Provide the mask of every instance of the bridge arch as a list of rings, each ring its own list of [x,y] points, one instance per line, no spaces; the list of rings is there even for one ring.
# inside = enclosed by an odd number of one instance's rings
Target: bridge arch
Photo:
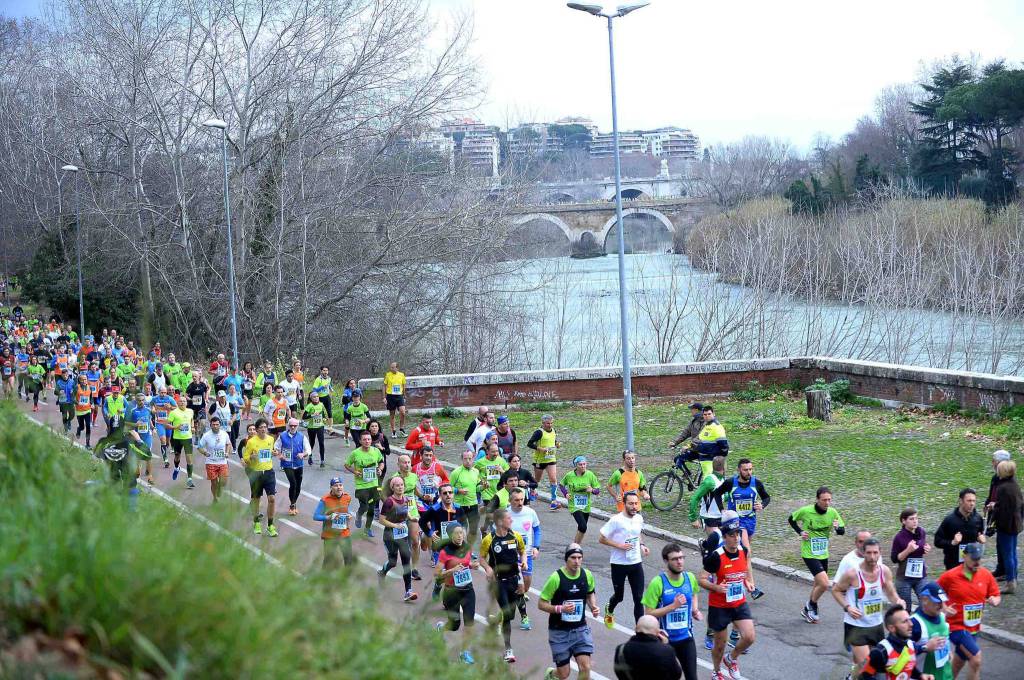
[[[647,215],[653,217],[665,227],[669,233],[674,235],[676,228],[670,219],[665,215],[657,210],[649,208],[623,208],[623,218],[632,215]],[[604,246],[611,230],[616,225],[617,216],[613,215],[603,226],[597,238],[598,243]]]
[[[519,227],[533,221],[540,221],[547,222],[556,226],[561,230],[571,244],[576,240],[573,230],[567,223],[558,216],[548,213],[530,213],[517,216],[512,221],[513,227]]]
[[[654,197],[652,188],[648,185],[636,185],[632,186],[623,186],[621,190],[623,200],[650,199]],[[612,186],[605,191],[604,200],[611,201],[615,200],[615,188]]]
[[[542,202],[544,204],[554,204],[577,203],[580,201],[573,195],[566,191],[556,191],[548,194],[543,197]]]

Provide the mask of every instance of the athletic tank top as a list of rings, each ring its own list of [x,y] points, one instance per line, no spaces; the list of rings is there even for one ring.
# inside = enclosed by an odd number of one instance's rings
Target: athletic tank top
[[[853,619],[848,613],[844,613],[844,622],[854,626],[868,628],[881,625],[884,619],[886,598],[884,592],[884,574],[879,567],[877,580],[873,583],[867,581],[862,571],[858,568],[857,573],[858,578],[857,587],[852,587],[847,590],[846,595],[847,604],[860,610],[862,615],[860,619]]]

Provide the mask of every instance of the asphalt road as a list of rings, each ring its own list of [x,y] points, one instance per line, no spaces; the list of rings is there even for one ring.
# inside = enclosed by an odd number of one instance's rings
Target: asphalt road
[[[841,610],[827,594],[820,603],[821,624],[805,624],[799,613],[809,591],[806,585],[755,570],[756,581],[767,595],[751,605],[757,626],[757,639],[750,652],[739,660],[744,678],[763,680],[788,680],[795,678],[841,680],[851,668],[843,648]],[[340,438],[327,438],[327,468],[313,466],[306,469],[297,518],[278,513],[279,538],[253,536],[247,510],[249,491],[241,465],[234,459],[230,468],[229,495],[220,508],[213,507],[201,455],[196,458],[195,490],[185,489],[183,475],[173,482],[169,471],[162,468],[158,454],[154,462],[157,489],[237,536],[257,550],[279,557],[299,571],[318,568],[321,554],[319,523],[312,520],[312,513],[320,497],[328,491],[329,478],[341,474],[350,493],[353,487],[351,475],[342,470],[341,461],[349,450]],[[544,531],[540,557],[535,562],[535,589],[539,589],[548,575],[564,563],[562,552],[574,536],[575,524],[565,510],[550,512],[544,503],[535,505]],[[528,633],[513,625],[513,644],[518,660],[512,670],[522,678],[539,678],[551,661],[546,641],[547,615],[536,610],[537,593],[531,593],[530,610],[535,628]],[[617,628],[609,631],[602,622],[591,621],[596,650],[593,659],[595,680],[614,677],[612,662],[615,647],[632,635],[632,604],[627,590],[626,600],[617,609]],[[422,617],[426,626],[442,618],[440,606],[429,601],[429,581],[413,582],[421,598],[415,605],[403,604],[401,579],[389,578],[381,588],[381,606],[391,608],[396,615]],[[981,640],[984,659],[983,679],[1008,680],[1023,677],[1024,653]],[[594,518],[584,543],[585,555],[584,566],[594,572],[599,602],[603,606],[611,592],[608,548],[596,543],[601,521]],[[386,559],[378,525],[374,541],[353,537],[356,554],[368,566],[378,565]],[[648,582],[661,568],[660,551],[664,542],[648,536],[645,540],[651,551],[644,564]],[[697,622],[700,678],[710,676],[710,653],[700,644],[705,624]],[[51,427],[60,428],[59,415],[52,400],[33,416]],[[496,610],[485,594],[485,576],[481,573],[474,575],[479,610]],[[287,510],[287,481],[283,473],[278,472],[278,509]],[[686,548],[686,569],[700,572],[699,554]],[[453,661],[457,654],[459,634],[447,634]],[[429,572],[429,555],[422,555],[418,570],[425,575]],[[479,636],[501,637],[478,626]],[[398,467],[394,454],[388,461],[389,472]],[[706,612],[706,595],[701,595],[701,606]]]

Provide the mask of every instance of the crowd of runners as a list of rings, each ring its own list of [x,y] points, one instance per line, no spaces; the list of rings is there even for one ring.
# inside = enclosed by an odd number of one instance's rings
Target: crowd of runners
[[[228,459],[237,455],[248,476],[253,534],[277,537],[277,467],[288,478],[288,515],[296,515],[306,466],[326,467],[325,439],[336,436],[352,446],[341,462],[353,482],[334,476],[311,516],[321,527],[324,570],[353,566],[362,539],[373,541],[377,524],[388,558],[378,571],[382,585],[389,571],[400,566],[405,603],[420,599],[413,582],[426,580],[445,613],[436,630],[459,634],[460,660],[471,665],[478,585],[498,607],[490,623],[501,630],[505,661],[516,662],[511,636],[516,618],[522,635],[534,629],[527,606],[543,537],[540,509],[570,515],[576,530],[573,543],[557,549],[565,565],[541,577],[537,608],[548,615],[547,632],[553,665],[546,678],[567,678],[574,660],[581,678],[588,678],[594,643],[587,614],[612,629],[628,584],[636,635],[616,650],[616,673],[623,678],[697,678],[697,622],[704,622],[703,646],[712,652],[712,680],[740,680],[740,660],[756,642],[754,602],[766,594],[756,586],[751,560],[759,519],[772,502],[766,486],[747,457],[730,462],[727,434],[710,405],[691,404],[693,419],[670,445],[685,447],[680,457],[699,460],[707,474],[689,498],[689,518],[701,533],[702,564],[687,571],[683,547],[671,542],[660,550],[661,571],[646,573],[643,511],[650,492],[635,451],[624,451],[621,464],[603,485],[582,454],[572,457],[561,472],[560,439],[553,416],[543,415],[523,446],[507,417],[481,407],[457,444],[447,443],[427,412],[407,431],[406,376],[394,362],[383,379],[382,419],[376,419],[353,378],[336,390],[327,366],[307,375],[301,363],[231,366],[222,353],[199,366],[180,361],[158,343],[144,350],[112,329],[80,338],[68,324],[28,318],[19,306],[2,318],[0,367],[5,397],[59,410],[66,435],[98,449],[127,444],[137,455],[137,470],[120,465],[120,481],[134,499],[139,478],[151,483],[161,467],[188,489],[195,489],[195,460],[201,456],[213,503],[220,498],[228,477]],[[814,584],[797,621],[842,623],[842,641],[851,654],[850,678],[955,678],[966,667],[969,680],[980,678],[983,657],[977,642],[984,611],[1016,588],[1016,542],[1023,510],[1010,453],[995,452],[992,487],[979,513],[977,491],[964,487],[955,508],[929,539],[911,502],[894,521],[888,565],[884,563],[882,542],[864,530],[855,533],[855,545],[830,576],[831,536],[847,533],[828,486],[819,488],[812,502],[787,516]],[[617,512],[598,529],[596,540],[610,550],[611,593],[597,593],[594,575],[584,564],[594,500],[603,491],[616,501]],[[992,528],[1013,536],[1012,549],[1001,550],[996,575],[980,564]],[[945,571],[931,579],[925,558],[934,548],[942,551]],[[457,451],[458,465],[448,470],[436,456],[441,448]],[[820,599],[829,591],[837,606],[831,613],[819,611]],[[996,577],[1007,581],[1001,594]]]

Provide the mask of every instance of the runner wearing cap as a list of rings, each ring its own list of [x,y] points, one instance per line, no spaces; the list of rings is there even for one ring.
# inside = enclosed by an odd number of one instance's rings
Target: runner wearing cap
[[[553,427],[553,416],[547,414],[542,416],[541,423],[541,428],[535,431],[527,443],[527,447],[535,451],[533,463],[534,475],[539,483],[546,473],[550,489],[550,510],[555,511],[560,507],[556,496],[557,484],[557,449],[561,446]]]
[[[698,580],[701,587],[709,590],[707,625],[714,634],[714,645],[712,651],[713,672],[710,680],[723,680],[724,676],[721,671],[723,664],[732,680],[741,680],[738,662],[734,660],[753,644],[755,637],[755,627],[745,593],[756,589],[748,559],[748,551],[741,541],[742,530],[738,518],[723,521],[720,528],[724,543],[703,559],[703,569]],[[729,624],[739,631],[740,637],[732,652],[726,651]]]
[[[594,651],[593,638],[583,610],[586,605],[593,617],[599,616],[594,576],[591,572],[583,567],[583,551],[578,543],[571,543],[564,552],[565,564],[549,577],[540,594],[538,609],[549,614],[548,641],[555,667],[546,669],[545,680],[566,680],[570,674],[569,660],[576,660],[581,680],[590,677],[591,657]]]
[[[322,523],[321,535],[324,551],[322,568],[326,570],[335,569],[343,565],[347,567],[355,564],[351,541],[349,508],[352,498],[344,489],[342,477],[335,477],[330,480],[330,492],[321,498],[313,513],[313,519]]]
[[[574,543],[581,544],[587,530],[590,514],[592,497],[600,492],[600,483],[595,474],[587,469],[588,462],[585,456],[579,455],[573,459],[574,469],[566,474],[562,479],[560,487],[563,494],[566,498],[573,518],[576,522],[577,526]]]
[[[280,457],[282,470],[285,474],[289,483],[289,506],[288,515],[298,515],[297,502],[300,495],[305,461],[310,457],[311,449],[308,441],[303,433],[299,431],[299,420],[291,417],[287,422],[286,431],[280,434],[274,444],[274,453]]]
[[[939,576],[937,582],[947,594],[948,602],[956,611],[947,618],[950,629],[949,640],[955,652],[952,662],[953,677],[957,676],[965,664],[969,666],[967,680],[980,680],[982,664],[982,653],[976,638],[980,632],[982,616],[986,605],[999,606],[1001,598],[996,581],[989,570],[980,565],[985,547],[979,543],[969,543],[963,546],[963,562]]]
[[[950,629],[946,619],[946,613],[952,614],[956,610],[945,606],[948,597],[935,580],[922,583],[917,592],[919,599],[919,609],[911,616],[912,632],[910,638],[915,643],[915,650],[919,657],[918,661],[922,671],[933,675],[936,680],[953,680],[949,641]]]

